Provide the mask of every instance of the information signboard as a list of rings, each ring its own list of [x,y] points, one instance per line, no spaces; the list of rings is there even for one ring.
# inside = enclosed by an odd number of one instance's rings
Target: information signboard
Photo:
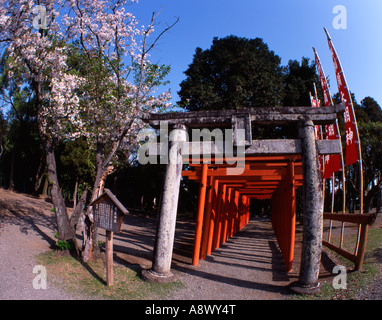
[[[107,285],[112,287],[113,283],[113,232],[117,233],[120,232],[123,220],[123,216],[128,213],[128,210],[123,206],[109,189],[104,189],[104,192],[96,199],[89,204],[93,207],[94,221],[94,225],[99,228],[106,229],[106,269]]]
[[[128,213],[127,209],[123,206],[111,192],[111,191],[105,188],[105,192],[99,197],[90,204],[93,206],[94,222],[95,226],[103,229],[117,233],[120,232],[124,214]]]

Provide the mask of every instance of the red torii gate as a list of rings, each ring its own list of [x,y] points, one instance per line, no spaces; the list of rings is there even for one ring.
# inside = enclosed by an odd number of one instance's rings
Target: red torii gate
[[[249,205],[250,199],[272,199],[272,223],[286,267],[286,271],[291,272],[294,250],[296,206],[295,191],[297,187],[302,185],[302,169],[301,156],[293,155],[285,155],[283,156],[261,156],[245,158],[245,167],[241,175],[233,176],[226,176],[226,165],[208,164],[195,164],[191,162],[189,165],[193,170],[182,171],[182,175],[200,183],[194,242],[194,246],[192,262],[195,266],[199,264],[199,259],[203,259],[243,228],[249,221]]]

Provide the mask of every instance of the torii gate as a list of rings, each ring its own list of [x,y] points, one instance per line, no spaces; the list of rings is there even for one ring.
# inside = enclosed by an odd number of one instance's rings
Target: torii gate
[[[314,125],[328,125],[336,122],[337,115],[344,112],[346,106],[342,103],[331,107],[322,108],[300,107],[273,107],[160,114],[142,114],[142,119],[154,128],[159,128],[164,121],[171,131],[169,149],[159,146],[149,152],[158,155],[169,156],[171,161],[167,164],[154,248],[152,269],[141,272],[147,281],[170,282],[174,279],[171,268],[179,190],[182,175],[200,182],[199,203],[196,221],[193,261],[194,266],[213,250],[248,223],[249,198],[272,199],[272,224],[283,256],[287,272],[291,269],[293,259],[295,223],[295,188],[299,185],[303,185],[304,210],[303,215],[303,237],[299,281],[295,285],[308,291],[317,288],[322,244],[323,222],[323,198],[318,156],[342,153],[340,140],[316,140]],[[213,141],[188,141],[188,129],[227,128],[232,130],[231,140],[234,150],[227,155],[227,150],[220,150]],[[253,124],[262,124],[275,126],[288,124],[297,126],[299,139],[269,140],[252,140],[251,128]],[[231,157],[235,157],[236,164],[241,164],[240,172],[235,175]],[[185,160],[194,170],[182,171]],[[195,161],[202,154],[208,161]]]

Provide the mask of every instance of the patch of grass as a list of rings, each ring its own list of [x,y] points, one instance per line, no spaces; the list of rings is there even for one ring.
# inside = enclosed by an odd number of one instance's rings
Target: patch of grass
[[[362,270],[357,272],[350,270],[354,269],[354,264],[343,257],[325,248],[325,249],[334,260],[338,262],[337,265],[343,265],[348,269],[347,276],[347,289],[334,289],[331,280],[322,284],[321,292],[311,296],[305,295],[301,296],[297,295],[293,295],[291,299],[302,300],[306,299],[313,300],[347,300],[356,299],[359,294],[373,282],[376,278],[381,276],[382,250],[382,228],[370,228],[369,230],[367,242],[367,247]],[[352,236],[344,239],[344,246],[352,247],[356,240],[356,236]]]
[[[103,261],[84,263],[71,256],[65,256],[55,251],[50,251],[37,256],[37,262],[47,268],[48,284],[59,287],[63,287],[70,292],[78,294],[87,298],[121,300],[135,300],[158,299],[164,298],[173,291],[182,287],[181,281],[177,281],[173,283],[165,284],[150,283],[142,280],[139,276],[136,271],[119,265],[114,267],[114,285],[110,287],[106,286],[106,270]]]

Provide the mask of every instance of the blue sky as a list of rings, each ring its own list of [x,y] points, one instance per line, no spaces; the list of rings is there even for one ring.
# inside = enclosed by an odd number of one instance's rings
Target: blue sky
[[[157,30],[174,21],[174,16],[180,17],[180,22],[161,39],[152,53],[151,61],[171,65],[171,73],[168,77],[173,96],[173,103],[179,100],[177,93],[181,81],[185,79],[184,74],[192,60],[196,47],[207,49],[211,46],[213,37],[224,37],[230,35],[249,38],[261,37],[274,52],[282,58],[282,65],[286,65],[290,59],[300,60],[304,56],[314,60],[312,45],[317,49],[326,74],[331,81],[331,89],[332,95],[337,92],[333,65],[323,27],[328,29],[343,66],[350,90],[354,93],[358,102],[367,96],[372,96],[382,107],[382,1],[378,0],[261,0],[158,0],[140,0],[139,3],[130,7],[135,16],[140,19],[142,24],[147,24],[152,12],[162,10],[158,20]],[[339,4],[346,8],[347,29],[334,29],[333,22],[337,15],[332,11]]]

